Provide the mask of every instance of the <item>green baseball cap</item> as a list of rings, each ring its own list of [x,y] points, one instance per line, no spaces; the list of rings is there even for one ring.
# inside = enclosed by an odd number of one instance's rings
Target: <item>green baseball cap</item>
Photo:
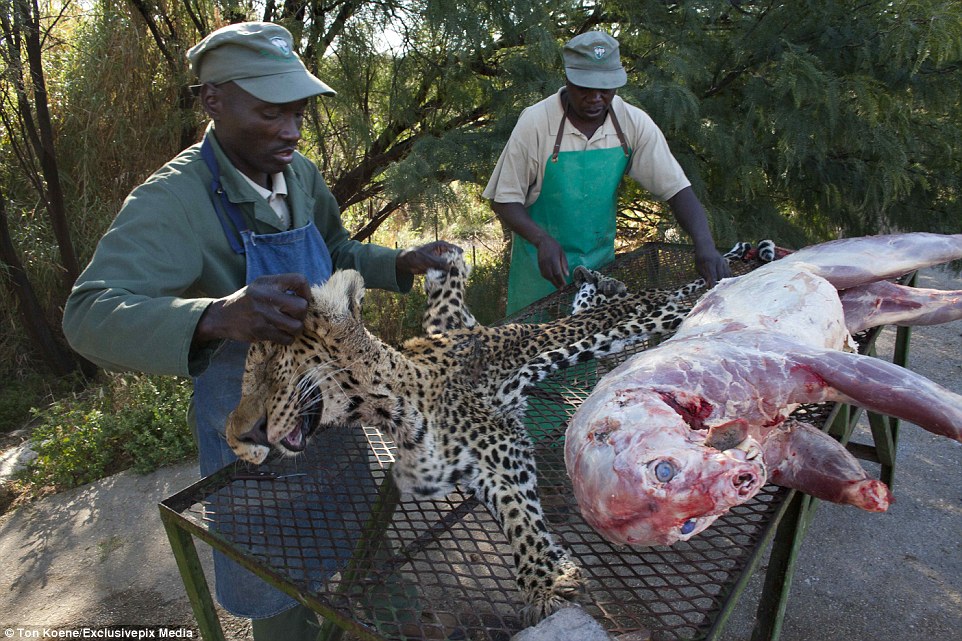
[[[608,34],[595,31],[578,35],[565,44],[562,53],[567,80],[577,86],[595,89],[614,89],[624,86],[627,81],[627,74],[620,61],[618,41]]]
[[[276,104],[288,103],[317,95],[335,95],[335,91],[308,71],[304,64],[294,51],[292,35],[282,26],[265,22],[246,22],[226,26],[211,33],[188,51],[187,56],[193,71],[202,83],[219,84],[232,81],[245,91],[263,101]]]

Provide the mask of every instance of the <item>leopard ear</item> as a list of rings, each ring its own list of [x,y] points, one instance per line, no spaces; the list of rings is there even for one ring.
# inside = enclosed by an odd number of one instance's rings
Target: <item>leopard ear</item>
[[[352,317],[359,320],[361,317],[361,312],[365,291],[364,281],[362,276],[357,272],[353,272],[353,277],[349,279],[348,285],[345,291],[345,295],[347,299],[348,309]]]
[[[362,277],[356,270],[338,270],[322,285],[312,288],[312,295],[313,299],[312,310],[321,317],[331,320],[350,316],[356,319],[360,319],[360,305],[364,295],[364,282]]]

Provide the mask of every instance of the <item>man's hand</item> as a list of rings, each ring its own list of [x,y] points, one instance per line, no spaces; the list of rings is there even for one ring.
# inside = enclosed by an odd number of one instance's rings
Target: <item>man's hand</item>
[[[727,260],[712,246],[702,249],[696,248],[695,264],[698,272],[707,282],[708,289],[712,287],[721,279],[731,277],[732,274]]]
[[[193,344],[198,345],[217,339],[229,339],[247,342],[268,341],[289,345],[303,330],[303,322],[307,312],[310,288],[306,279],[302,274],[288,273],[257,278],[245,287],[230,295],[215,301],[205,310],[195,330]]]
[[[403,250],[396,258],[396,269],[399,273],[422,274],[430,268],[442,270],[447,270],[449,266],[448,261],[441,256],[451,251],[462,252],[460,247],[444,241],[436,241],[413,249]]]
[[[561,288],[566,284],[569,273],[569,267],[565,253],[559,243],[551,236],[544,233],[536,245],[538,256],[539,269],[542,276],[556,287]]]
[[[566,284],[569,272],[569,268],[566,256],[559,243],[546,231],[532,220],[527,210],[522,203],[516,202],[501,203],[492,201],[492,209],[506,228],[520,236],[537,249],[539,270],[543,278],[559,288]]]

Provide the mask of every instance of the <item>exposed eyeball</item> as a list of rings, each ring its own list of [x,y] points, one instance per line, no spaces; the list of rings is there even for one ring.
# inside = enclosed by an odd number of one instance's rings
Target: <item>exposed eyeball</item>
[[[661,460],[654,462],[653,467],[654,476],[658,482],[666,483],[672,479],[677,474],[677,470],[674,464],[668,460]]]

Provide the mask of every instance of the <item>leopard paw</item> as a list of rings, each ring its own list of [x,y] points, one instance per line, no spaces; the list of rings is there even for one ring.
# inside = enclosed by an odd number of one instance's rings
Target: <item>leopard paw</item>
[[[776,255],[776,247],[774,241],[767,239],[759,242],[757,248],[759,260],[764,263],[775,261]]]
[[[559,566],[553,577],[546,578],[545,584],[537,587],[532,595],[530,594],[526,605],[521,612],[523,621],[526,626],[532,626],[557,611],[581,600],[585,593],[585,583],[580,568],[573,563],[566,560]]]
[[[573,283],[579,286],[586,284],[586,283],[595,284],[602,278],[601,274],[582,265],[578,265],[574,270],[572,274],[572,279]]]
[[[607,277],[603,277],[597,284],[598,292],[606,297],[610,298],[623,295],[627,293],[627,286],[622,282],[613,278]]]
[[[725,253],[723,257],[729,260],[744,260],[751,252],[752,248],[752,244],[747,242],[738,242],[727,252]]]

